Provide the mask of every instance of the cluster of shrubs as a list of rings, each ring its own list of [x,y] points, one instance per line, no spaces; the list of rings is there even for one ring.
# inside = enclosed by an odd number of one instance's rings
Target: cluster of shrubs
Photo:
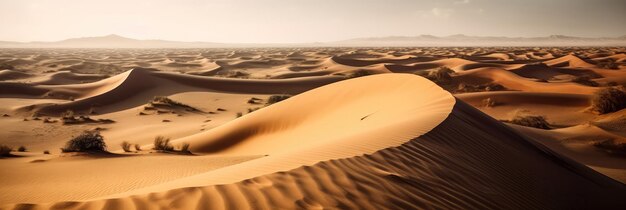
[[[266,103],[266,105],[270,105],[287,99],[291,97],[291,95],[273,95],[269,97]]]
[[[528,114],[528,113],[517,112],[514,117],[510,120],[506,121],[507,120],[503,121],[506,122],[519,125],[528,127],[532,127],[542,129],[551,129],[551,126],[543,116],[537,115]]]
[[[587,86],[595,87],[599,86],[599,84],[591,79],[591,77],[587,76],[578,76],[571,80],[573,82]]]
[[[93,119],[88,116],[84,115],[75,115],[74,111],[68,110],[61,115],[61,120],[62,124],[67,125],[73,124],[94,123],[111,123],[115,122],[115,121],[108,119]]]
[[[626,154],[626,143],[617,142],[617,141],[611,139],[611,140],[600,141],[593,144],[596,147],[605,151],[610,154],[615,155],[620,155],[625,156]]]
[[[619,67],[617,63],[616,63],[614,59],[606,59],[606,60],[598,62],[597,65],[602,68],[609,69],[619,69]]]
[[[601,114],[605,114],[615,112],[626,108],[626,92],[624,92],[623,88],[617,87],[608,87],[600,90],[593,96],[591,102],[593,110]]]
[[[459,84],[455,92],[475,92],[494,91],[502,91],[507,89],[503,86],[499,84],[492,83],[479,85],[475,85],[463,83],[459,83]]]
[[[65,153],[70,152],[105,152],[107,147],[105,142],[103,138],[98,131],[84,131],[84,132],[68,141],[65,146],[60,150]]]
[[[149,103],[150,106],[146,106],[145,105],[144,110],[153,110],[159,108],[170,108],[179,107],[184,109],[187,111],[196,112],[200,112],[200,110],[194,107],[173,100],[165,96],[155,96]]]
[[[361,77],[366,76],[367,76],[375,74],[371,72],[366,70],[357,70],[352,72],[351,72],[345,75],[346,78],[348,79]]]
[[[170,143],[170,139],[162,136],[156,136],[153,145],[153,149],[157,151],[164,152],[173,152],[190,153],[189,149],[190,145],[189,143],[184,143],[180,146],[180,150],[176,151],[172,145]]]

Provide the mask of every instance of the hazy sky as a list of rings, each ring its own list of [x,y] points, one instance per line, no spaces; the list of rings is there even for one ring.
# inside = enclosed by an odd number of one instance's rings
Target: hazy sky
[[[410,36],[422,34],[442,35],[463,34],[469,35],[526,37],[558,34],[587,37],[619,36],[626,35],[626,0],[414,0],[212,0],[0,0],[0,40],[11,41],[54,41],[69,38],[114,34],[141,39],[159,39],[183,41],[241,42],[274,43],[332,41],[361,37],[400,35]]]

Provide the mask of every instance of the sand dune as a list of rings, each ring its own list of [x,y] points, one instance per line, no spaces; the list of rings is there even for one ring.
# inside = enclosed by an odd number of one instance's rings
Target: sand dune
[[[305,93],[279,104],[275,107],[297,106],[289,109],[269,108],[232,122],[224,126],[246,127],[238,124],[251,123],[266,113],[299,113],[298,104],[315,100],[314,93],[322,94],[321,99],[332,95],[354,97],[360,94],[335,92],[348,87],[357,88],[373,83],[391,80],[405,85],[375,88],[379,91],[395,93],[391,97],[402,97],[404,93],[421,93],[420,87],[434,87],[428,94],[418,94],[414,103],[399,111],[384,109],[386,103],[363,107],[364,112],[381,110],[360,121],[376,128],[379,124],[366,122],[384,122],[390,119],[400,123],[395,126],[382,125],[371,135],[338,135],[345,137],[334,140],[336,146],[325,146],[324,141],[301,146],[281,146],[272,153],[273,142],[258,142],[270,149],[269,156],[222,169],[231,173],[238,170],[253,178],[230,184],[176,189],[160,193],[85,202],[66,202],[36,205],[35,208],[96,209],[137,209],[164,207],[185,209],[190,208],[229,209],[254,208],[317,208],[321,207],[342,208],[428,208],[543,209],[596,208],[609,209],[626,205],[622,197],[626,186],[564,157],[560,156],[460,101],[455,100],[433,84],[418,77],[406,75],[380,75],[340,82]],[[304,166],[259,176],[250,173],[265,164],[280,168],[289,160],[283,158],[296,158],[295,162],[310,158],[317,159],[315,164],[297,163]],[[346,115],[332,115],[337,118],[352,118],[355,122],[362,115],[347,113],[340,107],[332,106],[323,111]],[[259,151],[257,147],[226,148],[218,146],[219,150],[231,153],[243,153]],[[336,125],[317,125],[313,122],[299,125],[308,128],[332,132]],[[214,176],[201,175],[179,180],[191,184],[201,178],[203,182],[214,182]],[[408,132],[389,139],[389,131]],[[300,129],[294,127],[279,126],[283,132]],[[432,101],[432,96],[440,94],[448,99]],[[198,151],[215,151],[212,147],[200,146]],[[377,130],[386,134],[387,138],[375,134]],[[407,115],[405,111],[415,111],[413,115]],[[374,92],[369,98],[379,98]],[[213,174],[224,174],[218,169]],[[269,134],[254,133],[262,137]],[[347,147],[339,148],[345,141]],[[368,104],[368,100],[357,100]],[[279,151],[283,148],[291,152]],[[439,111],[431,113],[432,108]],[[357,109],[361,106],[349,106]],[[230,180],[234,177],[222,177]]]
[[[0,55],[0,89],[0,143],[15,147],[26,145],[27,152],[13,151],[14,157],[0,158],[0,187],[0,209],[626,209],[626,176],[625,159],[613,150],[597,146],[601,142],[626,143],[625,110],[604,114],[593,112],[590,100],[598,89],[626,84],[623,48],[507,48],[491,47],[403,48],[160,49],[125,50],[119,49],[6,49]],[[66,141],[84,130],[100,130],[111,153],[58,153]],[[540,129],[499,122],[509,120],[518,113],[527,113],[544,117],[549,129]],[[170,137],[176,151],[189,142],[192,154],[176,152],[158,152],[151,149],[155,136]],[[107,123],[65,124],[61,117],[69,110],[75,115],[111,121]],[[140,146],[141,151],[124,152],[119,144],[126,141]],[[439,77],[429,75],[443,66],[455,72]],[[154,105],[154,96],[166,97],[177,103]],[[290,95],[289,99],[274,103],[272,97]]]

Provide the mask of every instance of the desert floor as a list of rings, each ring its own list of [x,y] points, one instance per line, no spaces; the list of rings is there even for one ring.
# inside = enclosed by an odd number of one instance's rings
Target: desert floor
[[[0,208],[67,209],[147,209],[166,208],[189,209],[318,209],[323,207],[345,209],[363,208],[380,209],[569,209],[573,208],[626,209],[626,109],[602,115],[591,109],[591,98],[602,88],[626,85],[626,48],[336,48],[260,49],[0,49],[0,143],[15,149],[24,145],[26,152],[13,151],[11,157],[0,157]],[[109,153],[62,153],[60,149],[69,140],[86,130],[99,132],[104,137]],[[190,153],[154,151],[152,143],[157,136],[169,138],[176,151],[184,144],[190,144]],[[536,128],[509,123],[518,116],[543,116],[548,127]],[[133,144],[129,152],[123,151],[121,142]],[[435,72],[446,68],[450,71],[439,77]],[[275,104],[276,96],[292,96]]]

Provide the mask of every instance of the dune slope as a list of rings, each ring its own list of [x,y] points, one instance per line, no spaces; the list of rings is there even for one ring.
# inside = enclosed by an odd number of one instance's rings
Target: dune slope
[[[396,74],[387,74],[360,78],[336,83],[313,90],[245,116],[215,129],[180,140],[197,144],[193,151],[229,154],[247,154],[263,152],[269,156],[179,180],[159,186],[108,198],[79,202],[61,202],[45,204],[18,204],[5,208],[66,209],[300,209],[336,208],[341,209],[613,209],[626,209],[625,186],[580,164],[560,156],[510,128],[453,97],[430,82],[417,76]],[[296,135],[307,134],[318,136],[296,140]],[[314,106],[309,103],[321,103],[309,113],[305,112]],[[244,136],[233,135],[247,130]]]

